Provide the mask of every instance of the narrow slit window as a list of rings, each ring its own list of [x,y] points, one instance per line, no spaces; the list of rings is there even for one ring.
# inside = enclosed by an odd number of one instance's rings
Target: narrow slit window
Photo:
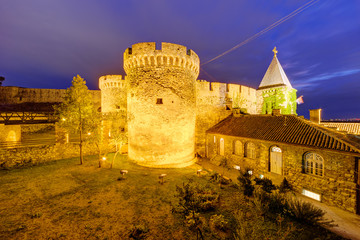
[[[156,104],[163,104],[163,99],[161,98],[157,98]]]

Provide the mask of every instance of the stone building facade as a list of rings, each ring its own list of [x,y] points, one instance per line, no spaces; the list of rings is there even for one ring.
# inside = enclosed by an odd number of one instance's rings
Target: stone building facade
[[[286,177],[289,182],[293,184],[297,191],[305,195],[328,204],[337,206],[354,213],[359,213],[360,199],[359,190],[360,138],[355,135],[350,135],[329,129],[295,116],[280,115],[276,116],[268,115],[235,115],[230,116],[207,131],[206,143],[206,155],[212,162],[219,164],[223,158],[228,159],[230,165],[239,165],[242,170],[250,168],[257,177],[261,175],[277,180]]]

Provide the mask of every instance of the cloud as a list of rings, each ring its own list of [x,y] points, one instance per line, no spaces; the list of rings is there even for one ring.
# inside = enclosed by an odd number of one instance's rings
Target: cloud
[[[348,69],[350,70],[336,71],[338,72],[326,73],[322,74],[312,77],[298,80],[297,83],[294,84],[295,87],[300,89],[304,88],[309,87],[309,86],[314,87],[314,85],[322,81],[323,81],[335,78],[347,76],[352,75],[358,73],[360,73],[360,69]]]

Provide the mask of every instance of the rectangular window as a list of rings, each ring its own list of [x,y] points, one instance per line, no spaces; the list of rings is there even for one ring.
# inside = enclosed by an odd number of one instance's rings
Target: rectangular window
[[[302,193],[303,195],[318,201],[321,201],[321,195],[310,191],[305,189],[302,189]]]
[[[156,104],[163,104],[163,99],[161,98],[157,98]]]

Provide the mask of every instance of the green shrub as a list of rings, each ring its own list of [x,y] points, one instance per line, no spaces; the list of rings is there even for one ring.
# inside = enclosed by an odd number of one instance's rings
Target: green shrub
[[[278,192],[274,192],[268,195],[269,199],[268,198],[269,207],[269,211],[276,214],[280,214],[285,213],[285,215],[288,211],[288,204],[287,197],[282,194],[281,194]]]
[[[144,239],[149,231],[148,227],[146,225],[142,224],[139,224],[132,226],[129,233],[129,238],[136,239]]]
[[[265,192],[270,193],[274,190],[276,190],[276,186],[271,182],[273,181],[267,178],[257,178],[257,176],[254,180],[257,186],[258,185],[262,186],[262,188]]]
[[[221,178],[222,178],[220,174],[216,172],[215,172],[211,174],[210,177],[210,181],[213,182],[219,182]]]
[[[209,221],[210,225],[212,225],[214,228],[224,231],[226,230],[228,225],[228,221],[224,218],[224,216],[220,214],[218,215],[217,216],[216,214],[211,216]]]
[[[293,186],[288,182],[286,178],[284,178],[280,185],[279,189],[280,193],[282,193],[293,192],[294,190]]]
[[[297,221],[306,223],[314,225],[317,225],[325,223],[330,223],[324,221],[324,216],[325,212],[321,209],[316,207],[312,204],[311,203],[302,201],[295,198],[293,198],[288,200],[288,207],[290,216],[296,219]]]
[[[215,190],[209,185],[202,186],[198,184],[196,184],[190,179],[187,183],[183,183],[183,187],[176,186],[177,195],[176,193],[175,197],[177,197],[179,201],[177,207],[173,211],[182,213],[186,215],[193,211],[198,212],[204,212],[209,211],[215,209],[219,199],[219,195],[216,190]]]
[[[238,180],[240,184],[240,186],[242,190],[244,195],[250,197],[252,196],[254,191],[254,187],[251,179],[252,175],[248,174],[249,170],[246,170],[243,174],[238,177]]]
[[[205,219],[202,217],[201,217],[199,213],[193,212],[194,213],[189,213],[189,214],[185,216],[185,225],[190,229],[194,231],[195,230],[203,226],[205,222]]]
[[[255,190],[253,196],[254,197],[252,200],[253,208],[259,215],[263,216],[268,212],[269,208],[269,195],[258,186],[259,187],[255,187]]]

